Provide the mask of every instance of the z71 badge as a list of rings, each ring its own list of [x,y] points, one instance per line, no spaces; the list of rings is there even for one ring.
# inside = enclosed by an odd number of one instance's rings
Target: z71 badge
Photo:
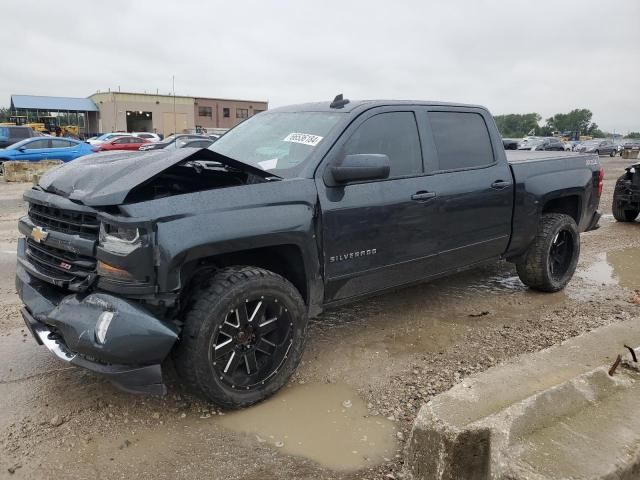
[[[331,256],[329,259],[329,263],[341,262],[344,261],[362,257],[375,255],[377,253],[377,249],[368,249],[366,250],[362,250],[354,252],[351,252],[335,256]]]

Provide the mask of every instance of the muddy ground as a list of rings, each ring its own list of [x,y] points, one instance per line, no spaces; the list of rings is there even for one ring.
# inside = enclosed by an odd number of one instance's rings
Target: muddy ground
[[[313,322],[303,363],[288,386],[271,400],[242,412],[225,412],[183,393],[174,383],[164,398],[135,396],[120,392],[94,374],[60,363],[28,336],[19,314],[19,302],[14,289],[16,222],[24,208],[20,195],[26,185],[0,183],[0,477],[23,478],[238,478],[251,479],[276,478],[400,478],[402,465],[401,451],[419,406],[467,376],[526,352],[542,349],[605,324],[638,317],[640,310],[633,287],[640,288],[640,224],[618,224],[609,214],[613,185],[628,161],[602,157],[607,172],[601,208],[605,213],[599,230],[582,235],[582,252],[578,273],[566,291],[554,294],[532,293],[520,283],[512,266],[506,263],[480,268],[440,281],[403,290],[324,314]],[[613,361],[617,351],[601,362]]]

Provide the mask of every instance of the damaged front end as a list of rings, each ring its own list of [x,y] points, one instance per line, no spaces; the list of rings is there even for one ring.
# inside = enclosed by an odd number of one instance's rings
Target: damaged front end
[[[615,201],[625,205],[630,208],[640,209],[640,163],[637,163],[626,168],[626,173],[618,179],[615,189],[614,196]]]
[[[178,292],[160,292],[156,280],[157,248],[155,219],[130,218],[119,206],[204,190],[269,181],[273,178],[266,173],[206,150],[183,149],[188,151],[96,155],[61,167],[44,176],[39,186],[25,192],[24,198],[29,204],[28,214],[19,220],[19,231],[25,236],[18,241],[16,289],[24,304],[22,315],[33,336],[62,360],[108,376],[114,383],[128,391],[160,394],[165,391],[161,367],[180,335],[180,323],[175,320],[179,303]]]

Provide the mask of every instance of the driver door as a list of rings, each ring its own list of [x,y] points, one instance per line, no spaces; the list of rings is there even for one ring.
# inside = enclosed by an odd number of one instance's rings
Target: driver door
[[[429,236],[432,221],[437,213],[435,198],[422,192],[424,173],[421,147],[414,109],[385,107],[371,110],[357,119],[347,130],[332,150],[322,174],[316,180],[321,207],[322,236],[324,253],[324,271],[326,280],[325,303],[336,301],[415,281],[428,275],[429,256],[436,253],[436,245]],[[383,154],[388,156],[391,166],[390,177],[382,180],[363,181],[346,184],[332,184],[328,179],[331,165],[340,162],[344,156],[353,154]]]
[[[20,153],[17,160],[34,161],[44,160],[47,159],[50,148],[51,139],[42,138],[30,142],[24,145],[24,151],[20,151]]]

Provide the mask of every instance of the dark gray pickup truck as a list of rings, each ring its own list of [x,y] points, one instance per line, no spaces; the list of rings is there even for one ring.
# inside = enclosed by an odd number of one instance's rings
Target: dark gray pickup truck
[[[224,407],[242,407],[258,402],[283,386],[298,364],[303,351],[308,319],[326,308],[501,259],[515,262],[520,279],[531,288],[551,292],[562,289],[573,275],[579,257],[580,233],[597,227],[603,176],[597,155],[553,152],[505,152],[492,117],[484,107],[430,102],[394,101],[350,101],[338,97],[332,102],[299,105],[263,112],[238,125],[207,149],[94,154],[52,170],[23,195],[30,208],[19,222],[17,289],[24,304],[23,317],[37,340],[66,362],[105,374],[128,391],[163,393],[162,364],[172,358],[182,383]]]

